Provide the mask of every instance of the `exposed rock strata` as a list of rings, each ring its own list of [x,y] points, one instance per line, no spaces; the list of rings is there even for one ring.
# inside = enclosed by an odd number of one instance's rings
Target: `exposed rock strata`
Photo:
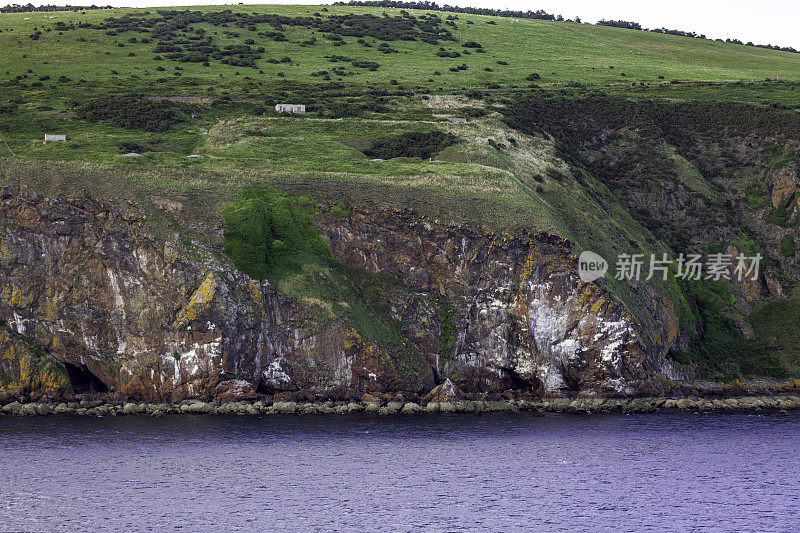
[[[436,313],[433,320],[439,328],[420,326],[431,321],[427,313],[418,318],[416,307],[387,302],[411,336],[430,349],[437,362],[437,375],[452,379],[461,389],[498,391],[519,388],[554,393],[569,391],[590,394],[636,394],[651,372],[665,365],[662,357],[676,336],[675,318],[662,306],[657,312],[664,313],[665,331],[654,332],[657,344],[644,346],[629,314],[595,285],[579,281],[576,262],[568,242],[554,235],[485,235],[472,232],[469,228],[433,224],[406,210],[396,210],[381,216],[356,210],[348,220],[329,223],[323,230],[335,255],[349,265],[374,273],[399,276],[413,292],[437,297],[453,309],[454,341],[451,346],[441,346],[442,312]]]
[[[155,238],[135,205],[117,206],[89,198],[47,198],[5,187],[0,204],[0,316],[10,331],[0,339],[3,356],[0,377],[3,389],[56,394],[109,390],[143,401],[172,401],[199,396],[249,400],[260,394],[304,394],[311,399],[360,399],[364,393],[405,393],[423,395],[448,378],[467,394],[493,394],[514,390],[530,394],[632,395],[651,389],[653,373],[665,368],[663,356],[675,336],[672,325],[650,337],[658,340],[644,344],[627,312],[596,286],[579,281],[569,243],[553,235],[485,235],[466,228],[432,223],[409,211],[354,212],[347,220],[320,220],[320,229],[338,260],[371,273],[396,276],[406,288],[384,301],[405,337],[425,354],[411,376],[403,367],[404,356],[369,342],[343,318],[322,323],[308,319],[303,306],[279,294],[269,282],[247,279],[221,255],[198,244]],[[31,374],[30,358],[19,338],[39,347],[49,363]],[[664,324],[674,322],[667,309]]]

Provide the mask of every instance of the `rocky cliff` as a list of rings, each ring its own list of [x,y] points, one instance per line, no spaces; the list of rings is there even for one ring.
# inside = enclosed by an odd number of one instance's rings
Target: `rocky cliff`
[[[65,395],[83,392],[112,392],[143,400],[177,400],[190,397],[246,398],[268,393],[313,399],[360,398],[364,393],[422,395],[449,378],[466,394],[631,395],[653,390],[654,376],[671,372],[663,357],[676,335],[675,318],[667,306],[661,306],[665,331],[642,337],[625,308],[594,285],[579,281],[569,243],[553,235],[485,234],[466,227],[436,223],[406,209],[354,210],[347,218],[319,217],[318,228],[341,265],[396,280],[396,288],[373,296],[372,304],[385,308],[403,339],[393,346],[377,342],[345,316],[323,320],[309,311],[307,303],[287,298],[267,281],[254,281],[236,270],[214,245],[182,241],[178,236],[157,238],[136,205],[115,205],[98,199],[45,197],[9,186],[3,190],[0,208],[0,316],[7,327],[0,336],[0,382],[5,393]]]
[[[437,378],[450,377],[462,390],[495,392],[512,389],[532,390],[547,393],[634,394],[647,382],[651,372],[664,367],[663,355],[675,337],[675,331],[659,334],[659,345],[645,346],[626,310],[596,286],[578,280],[576,260],[567,241],[549,234],[478,234],[462,226],[443,227],[419,217],[412,212],[396,210],[380,218],[371,213],[355,211],[348,220],[328,225],[324,230],[334,255],[346,264],[374,273],[397,275],[415,294],[432,296],[446,303],[452,311],[446,320],[452,322],[453,342],[442,346],[443,313],[434,314],[435,328],[425,327],[427,317],[419,318],[417,307],[386,301],[409,336],[428,348]]]

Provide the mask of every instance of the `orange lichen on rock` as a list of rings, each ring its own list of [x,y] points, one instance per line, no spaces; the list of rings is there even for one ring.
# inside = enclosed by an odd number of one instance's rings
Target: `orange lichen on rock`
[[[191,296],[188,303],[184,307],[179,314],[176,323],[176,327],[182,327],[197,319],[203,311],[208,308],[216,293],[216,290],[218,285],[215,276],[213,272],[209,272],[206,276],[204,280]]]

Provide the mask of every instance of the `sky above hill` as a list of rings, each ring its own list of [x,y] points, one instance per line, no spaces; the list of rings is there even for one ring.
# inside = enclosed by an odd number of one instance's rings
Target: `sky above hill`
[[[586,22],[595,22],[601,19],[620,19],[638,22],[648,28],[664,27],[700,33],[712,38],[735,38],[760,44],[773,44],[800,48],[800,3],[796,0],[762,0],[758,2],[735,0],[673,0],[666,2],[631,0],[546,0],[444,0],[437,3],[498,9],[531,10],[543,9],[549,13],[560,14],[567,18],[579,17]],[[178,5],[220,5],[232,2],[219,0],[97,0],[89,1],[73,0],[42,0],[33,3],[79,5],[92,3],[122,7],[144,7]],[[314,4],[331,3],[318,0],[262,0],[243,2],[249,4],[275,3],[286,4]],[[14,3],[27,3],[27,0],[15,0]]]
[[[471,4],[499,8],[502,3],[513,9],[531,9],[533,5],[542,6],[537,8],[569,18],[580,17],[585,21],[594,22],[601,19],[619,19],[635,21],[648,28],[664,27],[700,33],[712,38],[737,38],[745,42],[750,41],[759,44],[775,44],[800,48],[800,3],[795,0],[763,0],[758,2],[735,0],[671,0],[667,2],[632,0],[607,0],[600,2],[593,0],[537,0],[533,2],[519,1],[496,2],[475,0]]]

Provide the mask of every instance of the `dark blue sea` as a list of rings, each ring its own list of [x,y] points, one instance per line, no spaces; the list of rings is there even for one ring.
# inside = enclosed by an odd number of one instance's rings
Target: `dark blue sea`
[[[800,529],[800,413],[675,413],[661,412],[649,414],[565,415],[503,414],[372,417],[368,415],[227,417],[211,416],[121,417],[0,417],[0,531],[519,531],[788,531]]]

